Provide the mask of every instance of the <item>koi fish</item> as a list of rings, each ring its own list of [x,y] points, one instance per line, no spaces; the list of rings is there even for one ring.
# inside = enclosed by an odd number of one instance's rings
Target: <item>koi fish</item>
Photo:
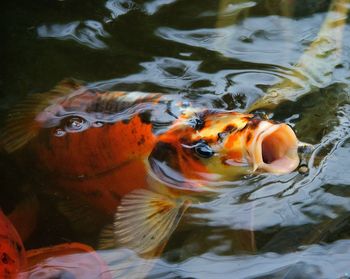
[[[183,107],[171,101],[174,96],[154,93],[128,92],[102,92],[85,86],[75,80],[64,80],[48,93],[33,95],[13,110],[8,119],[1,137],[2,146],[8,153],[26,154],[25,158],[36,158],[29,164],[44,174],[59,187],[84,199],[102,212],[115,216],[115,229],[114,233],[119,244],[132,249],[141,255],[145,255],[164,246],[167,240],[178,224],[185,211],[193,200],[193,196],[210,190],[219,183],[236,179],[239,175],[257,172],[288,173],[294,170],[299,164],[297,136],[288,125],[260,119],[252,114],[242,114],[237,112],[199,108]],[[157,115],[161,119],[168,119],[162,123],[156,120]]]
[[[25,251],[21,240],[16,230],[11,223],[3,213],[0,208],[0,278],[9,279],[16,279],[18,274],[22,268],[26,265],[26,260]]]

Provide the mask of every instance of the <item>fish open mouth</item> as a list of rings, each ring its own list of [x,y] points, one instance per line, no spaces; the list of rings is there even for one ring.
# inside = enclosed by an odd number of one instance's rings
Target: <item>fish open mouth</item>
[[[299,163],[299,157],[297,151],[298,145],[298,141],[294,132],[288,125],[284,124],[261,123],[263,127],[259,127],[261,132],[256,136],[254,147],[254,162],[255,168],[274,173],[288,173],[296,169]]]

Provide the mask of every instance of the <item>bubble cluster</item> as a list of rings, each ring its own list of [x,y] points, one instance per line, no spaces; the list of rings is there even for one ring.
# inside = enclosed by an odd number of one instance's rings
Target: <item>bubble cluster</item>
[[[80,116],[70,116],[68,117],[67,117],[61,121],[61,125],[54,130],[54,135],[57,137],[61,137],[66,135],[66,133],[75,133],[84,131],[89,128],[92,127],[96,128],[103,127],[104,123],[100,121],[91,122],[84,118]]]

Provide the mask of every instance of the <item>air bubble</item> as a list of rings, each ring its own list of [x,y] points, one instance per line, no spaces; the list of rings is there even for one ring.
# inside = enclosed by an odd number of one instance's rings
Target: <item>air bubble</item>
[[[97,121],[92,124],[94,128],[95,127],[98,128],[103,126],[104,124],[104,123],[100,121]]]
[[[66,131],[69,132],[77,132],[82,130],[86,128],[87,126],[87,121],[84,119],[80,117],[75,116],[70,118],[66,121]]]
[[[301,165],[298,170],[299,173],[304,175],[308,174],[309,170],[309,168],[305,165]]]
[[[54,133],[55,136],[60,137],[64,136],[66,133],[63,129],[59,128],[55,130]]]

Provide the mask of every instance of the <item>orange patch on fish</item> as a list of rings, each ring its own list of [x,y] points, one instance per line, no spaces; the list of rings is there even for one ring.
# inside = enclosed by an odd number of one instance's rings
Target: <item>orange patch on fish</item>
[[[16,230],[11,223],[3,213],[0,208],[0,278],[9,279],[16,279],[18,274],[22,268],[24,268],[26,264],[25,250],[24,249],[23,244]]]
[[[232,150],[227,153],[227,158],[237,162],[241,162],[243,155],[241,150]]]
[[[137,115],[125,123],[121,121],[111,124],[106,123],[101,127],[92,127],[81,132],[68,133],[61,137],[54,135],[55,128],[48,130],[44,129],[35,144],[36,152],[38,156],[40,167],[60,175],[78,177],[98,175],[116,168],[125,163],[148,154],[155,142],[155,138],[151,131],[152,127],[150,124],[144,124]]]

